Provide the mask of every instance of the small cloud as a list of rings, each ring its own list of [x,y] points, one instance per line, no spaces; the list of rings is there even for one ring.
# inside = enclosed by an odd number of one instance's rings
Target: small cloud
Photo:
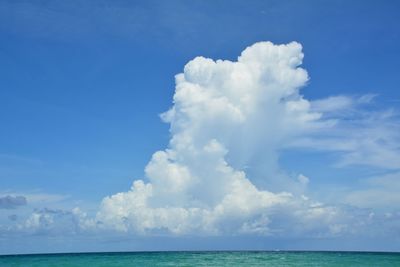
[[[372,102],[378,95],[376,94],[366,94],[364,95],[363,95],[357,99],[357,103],[363,104],[367,104]]]
[[[316,100],[311,102],[311,105],[314,110],[318,112],[327,112],[342,111],[350,108],[354,106],[354,101],[351,97],[345,96],[333,96],[323,99]]]
[[[45,202],[46,204],[50,203],[55,203],[63,201],[69,198],[70,197],[69,195],[53,194],[38,192],[31,192],[33,193],[27,192],[23,192],[23,194],[26,198],[29,203],[34,204],[32,203],[38,204],[42,204],[42,206]]]
[[[299,174],[297,178],[300,183],[304,185],[307,185],[309,182],[309,178],[306,176],[302,174]]]
[[[0,197],[0,209],[13,209],[18,207],[19,206],[25,206],[27,203],[27,201],[25,197],[23,196],[14,196],[6,195],[8,196]]]
[[[386,210],[388,215],[391,212],[389,211],[398,209],[398,204],[400,201],[400,194],[398,193],[400,189],[400,172],[396,171],[382,176],[372,177],[363,180],[362,183],[363,187],[361,189],[357,189],[348,192],[344,198],[344,202],[350,205],[361,208],[372,208],[378,210]]]

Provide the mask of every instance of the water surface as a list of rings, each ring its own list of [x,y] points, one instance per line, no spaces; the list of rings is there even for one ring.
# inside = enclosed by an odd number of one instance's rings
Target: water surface
[[[132,252],[110,253],[82,253],[19,255],[0,256],[0,266],[28,266],[37,267],[52,266],[75,267],[82,266],[86,267],[97,266],[111,267],[116,266],[138,266],[142,267],[149,266],[251,266],[400,266],[400,253],[357,252],[306,252],[280,251],[276,252],[268,251],[247,252],[231,251],[224,251],[222,252]]]

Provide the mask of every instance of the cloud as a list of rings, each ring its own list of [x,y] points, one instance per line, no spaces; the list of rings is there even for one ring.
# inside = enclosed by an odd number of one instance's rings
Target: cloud
[[[343,114],[344,110],[345,111],[353,110],[351,111],[355,112],[359,111],[354,109],[359,107],[359,106],[371,103],[377,95],[375,94],[368,94],[357,97],[352,97],[343,95],[335,96],[331,96],[326,98],[315,100],[311,102],[312,109],[318,112],[323,112],[325,116],[329,115],[333,112],[339,112]],[[350,115],[345,113],[345,117]]]
[[[139,233],[167,232],[175,234],[200,233],[212,234],[257,233],[269,234],[270,217],[278,207],[292,211],[300,208],[311,221],[331,211],[321,207],[317,213],[311,202],[281,188],[303,187],[308,180],[304,175],[297,181],[284,175],[277,176],[276,170],[278,165],[277,151],[289,140],[306,133],[325,127],[325,121],[320,120],[321,113],[312,111],[310,102],[303,98],[299,91],[309,79],[306,71],[299,67],[303,58],[302,48],[299,43],[293,42],[286,45],[275,45],[269,42],[259,42],[245,49],[236,61],[214,60],[202,57],[195,58],[184,67],[184,72],[176,75],[176,86],[172,108],[160,117],[170,125],[171,138],[167,149],[155,152],[145,169],[146,180],[135,180],[130,191],[116,194],[103,200],[97,218],[104,226],[123,231],[131,231]],[[251,177],[243,170],[249,165],[253,172]]]
[[[300,90],[309,80],[307,72],[298,66],[302,63],[303,55],[301,45],[295,42],[284,45],[275,45],[269,42],[259,42],[245,49],[236,61],[220,60],[198,57],[187,63],[182,74],[175,75],[176,85],[172,108],[160,115],[163,121],[170,124],[171,138],[167,149],[155,152],[145,169],[145,179],[135,181],[130,191],[120,193],[104,198],[96,218],[104,228],[146,234],[160,233],[221,235],[248,234],[279,235],[280,232],[293,235],[324,236],[351,233],[368,214],[361,214],[359,218],[352,216],[353,210],[343,209],[334,204],[328,205],[312,200],[304,194],[309,178],[301,174],[292,178],[279,168],[279,154],[282,150],[300,147],[325,151],[339,151],[338,166],[363,164],[383,168],[397,168],[399,163],[399,138],[394,113],[387,111],[371,111],[363,107],[372,103],[376,95],[348,96],[334,96],[310,102],[300,94]]]
[[[352,98],[345,96],[333,96],[326,98],[322,99],[311,102],[312,106],[313,109],[319,112],[325,112],[342,111],[353,107],[354,106],[354,102]]]
[[[359,208],[367,208],[374,209],[383,210],[387,212],[395,211],[399,209],[400,197],[399,193],[400,191],[400,172],[392,172],[385,175],[373,177],[366,179],[361,181],[361,188],[360,188],[346,192],[343,198],[343,202]]]
[[[6,196],[0,197],[0,209],[14,209],[20,206],[25,206],[27,203],[27,199],[23,196],[12,196],[8,195]]]
[[[82,233],[90,229],[94,229],[92,220],[88,218],[86,213],[81,211],[78,207],[70,210],[44,208],[36,210],[22,223],[18,224],[14,230],[21,232],[38,234],[55,235],[70,235]]]
[[[302,174],[299,174],[297,178],[301,184],[306,185],[308,184],[310,180],[309,179],[308,177]]]
[[[371,94],[359,96],[334,96],[309,102],[299,91],[309,80],[307,72],[300,67],[303,57],[301,44],[294,42],[284,45],[275,45],[269,42],[259,42],[245,49],[236,61],[219,60],[197,57],[186,64],[182,73],[176,75],[176,85],[172,107],[161,115],[161,119],[170,125],[170,140],[167,148],[154,153],[145,169],[145,178],[134,181],[130,191],[117,193],[103,199],[95,217],[89,216],[78,208],[69,210],[49,209],[37,209],[24,220],[19,219],[12,231],[20,231],[30,234],[45,234],[58,235],[100,231],[105,234],[108,230],[144,235],[257,235],[281,237],[321,238],[354,235],[364,236],[384,226],[386,231],[375,231],[384,234],[390,234],[396,231],[400,216],[394,204],[390,211],[373,211],[369,208],[381,208],[390,202],[398,203],[397,188],[393,190],[398,175],[368,180],[365,190],[347,192],[328,204],[317,201],[308,196],[310,179],[303,174],[289,175],[279,167],[279,155],[286,149],[301,148],[332,152],[339,156],[336,165],[343,167],[360,164],[390,170],[399,168],[400,146],[398,115],[394,110],[377,111],[368,108],[376,96]],[[30,203],[40,204],[63,201],[67,196],[40,194],[25,195]],[[383,201],[370,201],[377,198]]]
[[[381,207],[390,202],[398,203],[397,190],[392,190],[388,184],[394,184],[397,176],[372,179],[367,184],[376,188],[348,192],[335,202],[328,204],[317,201],[306,195],[309,189],[310,178],[302,174],[289,175],[279,167],[279,156],[284,150],[298,148],[337,152],[337,167],[361,164],[387,169],[399,168],[400,131],[396,112],[392,110],[377,111],[364,108],[374,102],[375,95],[349,96],[334,96],[312,101],[306,100],[299,90],[309,81],[308,73],[300,67],[303,59],[302,46],[295,42],[284,45],[275,45],[270,42],[259,42],[245,49],[236,61],[219,60],[197,57],[186,64],[183,71],[175,76],[176,84],[172,107],[161,115],[161,119],[170,125],[170,140],[167,148],[154,153],[145,168],[145,178],[134,181],[130,191],[117,193],[103,199],[95,216],[89,216],[78,208],[70,209],[37,209],[26,218],[8,217],[7,221],[14,221],[14,226],[4,226],[2,231],[22,232],[27,234],[70,235],[101,231],[105,234],[108,230],[144,235],[257,235],[281,237],[332,237],[351,234],[364,235],[371,227],[377,229],[384,224],[388,232],[397,230],[394,226],[400,218],[394,207],[391,211],[371,212],[370,207]],[[26,204],[27,200],[36,206],[65,200],[68,196],[52,195],[39,193],[16,197],[0,197],[0,203],[3,208]],[[388,192],[392,192],[374,203],[368,200],[378,198]]]
[[[39,192],[35,192],[33,193],[24,193],[25,196],[30,203],[34,204],[55,203],[63,201],[69,198],[70,197],[69,195],[53,194],[43,193]]]
[[[0,198],[5,197],[8,195],[17,196],[23,196],[28,204],[37,207],[42,207],[44,206],[63,202],[69,199],[71,197],[68,195],[56,194],[43,192],[39,191],[11,191],[7,190],[9,191],[0,191]]]
[[[400,169],[400,126],[399,122],[400,118],[398,112],[393,109],[376,110],[368,105],[373,101],[375,95],[369,94],[358,97],[340,96],[327,98],[311,102],[311,109],[322,114],[321,118],[325,121],[327,127],[321,128],[317,131],[292,140],[286,144],[288,150],[295,147],[315,150],[337,152],[338,157],[335,165],[338,167],[344,167],[357,165],[367,167],[373,167],[388,170],[396,170]]]

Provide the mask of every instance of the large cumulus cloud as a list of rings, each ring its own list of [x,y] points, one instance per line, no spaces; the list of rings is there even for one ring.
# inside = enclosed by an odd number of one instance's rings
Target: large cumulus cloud
[[[132,236],[143,235],[230,235],[266,235],[281,238],[324,238],[352,236],[365,237],[392,236],[397,234],[400,217],[396,187],[400,169],[399,161],[400,155],[399,114],[394,110],[380,110],[370,107],[376,95],[370,94],[362,96],[332,96],[311,101],[306,99],[300,92],[309,80],[307,72],[300,67],[303,57],[301,45],[295,42],[284,45],[275,45],[269,42],[259,42],[245,49],[236,61],[219,60],[197,57],[186,64],[182,73],[176,75],[176,85],[172,108],[161,115],[162,120],[170,125],[170,140],[167,148],[154,153],[146,167],[143,179],[135,180],[129,191],[117,193],[103,199],[96,215],[88,214],[80,209],[37,209],[27,217],[9,213],[3,216],[4,225],[0,224],[0,234],[15,233],[62,235],[100,234],[104,235],[129,232]],[[331,199],[326,193],[336,188],[320,187],[320,192],[312,191],[313,181],[319,178],[295,172],[290,173],[279,167],[279,155],[289,149],[331,152],[337,157],[336,166],[340,168],[357,165],[367,168],[377,168],[387,174],[362,181],[363,188],[339,188]],[[17,203],[24,205],[23,199],[5,197],[1,208],[15,207]],[[27,196],[29,203],[39,202],[43,199],[61,199],[45,195]]]
[[[277,209],[302,209],[304,214],[298,214],[302,217],[319,218],[333,213],[331,209],[322,207],[317,210],[312,202],[293,193],[295,188],[305,186],[301,181],[292,180],[283,175],[277,176],[271,170],[277,169],[277,152],[283,144],[300,135],[317,129],[331,122],[320,120],[321,114],[312,110],[311,105],[299,92],[309,79],[306,71],[299,67],[303,60],[302,46],[295,42],[284,45],[275,45],[269,42],[259,42],[245,49],[236,61],[222,60],[214,60],[202,57],[197,57],[185,65],[184,72],[176,75],[176,88],[171,109],[160,116],[170,125],[171,138],[167,149],[155,152],[145,169],[145,179],[135,181],[130,191],[116,194],[104,199],[96,218],[106,226],[125,231],[132,231],[141,233],[162,232],[169,232],[177,234],[196,233],[219,234],[223,233],[254,232],[268,234],[271,218]],[[252,170],[252,178],[244,172],[250,166]]]

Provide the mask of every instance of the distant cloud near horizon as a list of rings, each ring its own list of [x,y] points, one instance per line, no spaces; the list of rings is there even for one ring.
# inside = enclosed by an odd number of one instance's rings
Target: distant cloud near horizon
[[[20,206],[24,206],[27,205],[27,201],[25,197],[23,196],[15,196],[5,195],[7,196],[0,197],[0,209],[14,209]]]

